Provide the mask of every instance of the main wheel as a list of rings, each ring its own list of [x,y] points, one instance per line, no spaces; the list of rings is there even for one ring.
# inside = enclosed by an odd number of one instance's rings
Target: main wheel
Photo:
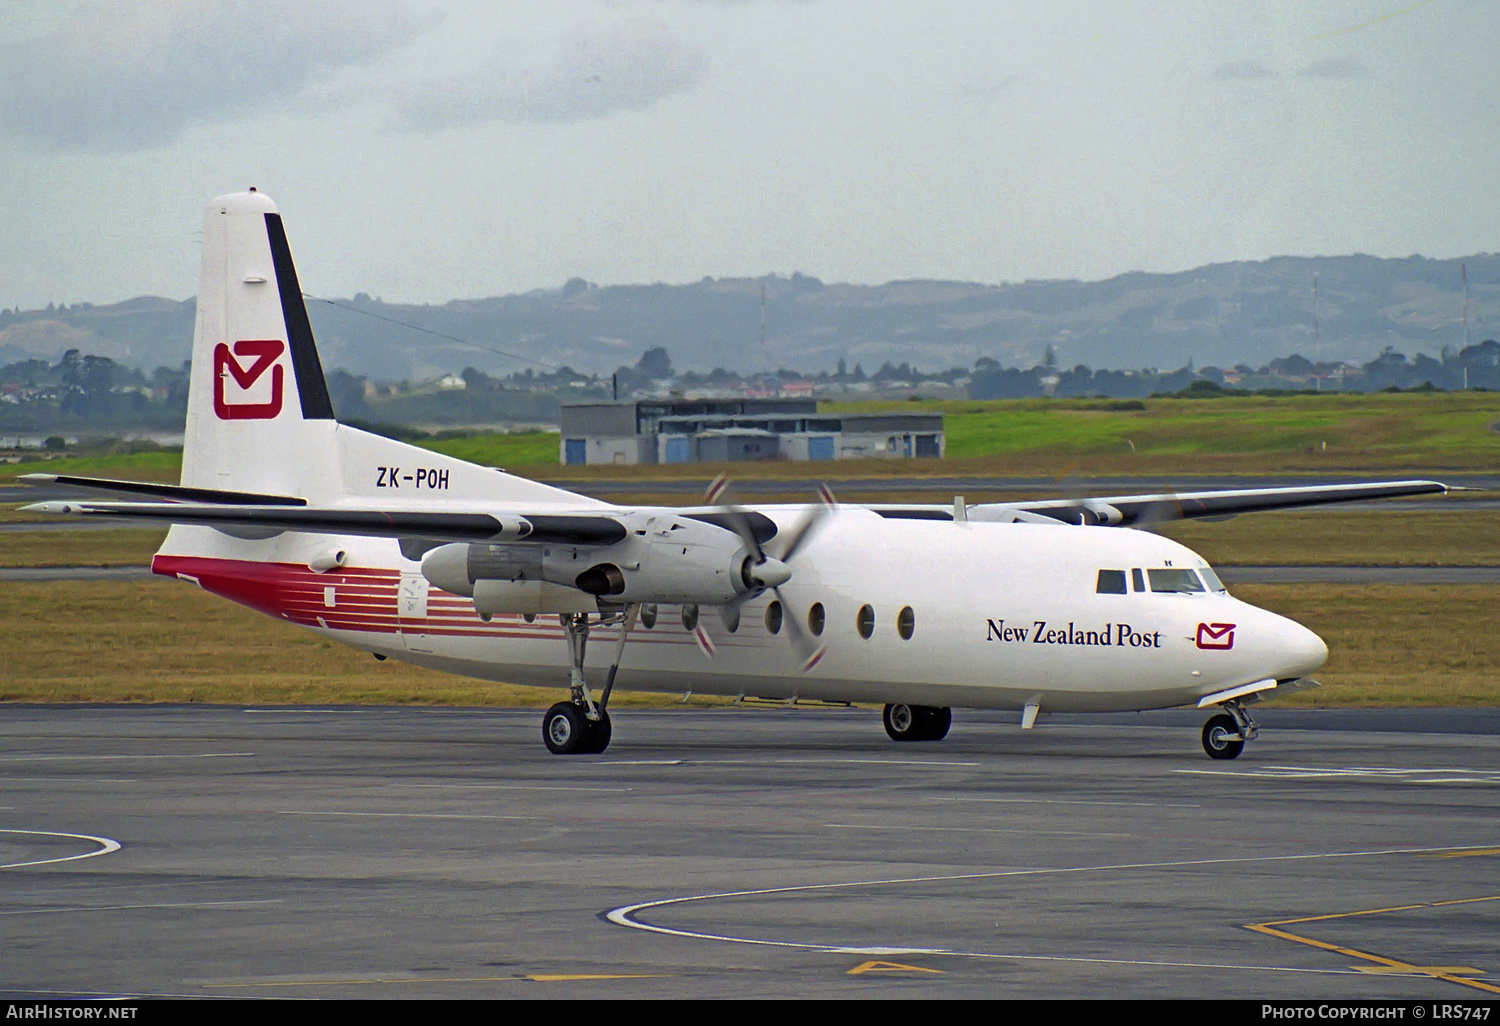
[[[939,740],[945,736],[951,724],[951,709],[897,704],[889,704],[884,707],[882,719],[886,732],[891,739],[898,741],[918,741]]]
[[[578,754],[591,752],[590,743],[593,739],[593,734],[583,708],[570,702],[560,702],[549,708],[544,716],[542,731],[544,742],[552,754]]]
[[[927,711],[928,715],[928,727],[925,739],[935,741],[944,739],[950,728],[952,720],[951,709],[947,707],[929,707]]]
[[[585,748],[579,750],[588,754],[600,754],[606,750],[612,737],[612,728],[610,718],[607,710],[601,709],[599,722],[584,719],[589,732],[589,740]]]
[[[1210,758],[1217,760],[1230,760],[1240,755],[1245,743],[1240,737],[1240,727],[1232,716],[1221,713],[1210,718],[1203,727],[1202,736],[1203,748]]]
[[[921,736],[921,718],[916,708],[903,704],[888,704],[884,706],[882,717],[883,725],[889,737],[895,741],[910,741],[919,740]]]

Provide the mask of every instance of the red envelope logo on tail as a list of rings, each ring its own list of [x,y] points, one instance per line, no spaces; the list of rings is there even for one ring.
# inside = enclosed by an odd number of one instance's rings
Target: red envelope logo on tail
[[[1197,625],[1196,647],[1205,650],[1228,650],[1233,648],[1234,640],[1234,630],[1237,625],[1232,623],[1215,623],[1211,624],[1201,623]]]
[[[273,419],[282,411],[284,390],[284,367],[276,362],[286,347],[282,340],[241,340],[234,343],[233,354],[227,344],[221,343],[215,347],[213,372],[215,413],[222,420],[257,419]],[[241,397],[261,379],[268,368],[271,369],[269,398],[260,402],[231,401],[226,395],[228,379],[232,379]],[[248,368],[239,362],[240,357],[251,359]]]

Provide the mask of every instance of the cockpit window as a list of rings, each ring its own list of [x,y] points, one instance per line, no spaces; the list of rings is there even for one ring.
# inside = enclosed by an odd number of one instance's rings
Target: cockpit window
[[[1125,570],[1100,569],[1098,573],[1096,593],[1101,594],[1127,594]]]
[[[1227,590],[1217,575],[1210,567],[1204,566],[1199,569],[1199,573],[1207,585],[1210,591],[1217,592],[1226,592]]]
[[[1161,569],[1148,569],[1151,591],[1155,593],[1200,593],[1205,590],[1196,573],[1189,569],[1165,568]]]

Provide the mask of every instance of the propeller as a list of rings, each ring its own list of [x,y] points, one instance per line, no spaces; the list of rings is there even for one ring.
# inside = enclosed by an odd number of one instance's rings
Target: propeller
[[[732,528],[744,543],[749,554],[742,572],[744,582],[749,589],[725,608],[725,620],[738,622],[739,607],[764,591],[772,591],[782,611],[782,623],[795,650],[802,660],[801,671],[805,673],[818,663],[826,653],[826,646],[820,645],[804,631],[781,592],[781,586],[792,578],[791,562],[837,507],[836,499],[826,485],[818,484],[817,491],[819,502],[808,507],[789,531],[773,540],[781,540],[777,557],[768,554],[754,534],[744,510],[729,500],[731,482],[726,474],[719,474],[705,492],[706,502],[719,506]]]

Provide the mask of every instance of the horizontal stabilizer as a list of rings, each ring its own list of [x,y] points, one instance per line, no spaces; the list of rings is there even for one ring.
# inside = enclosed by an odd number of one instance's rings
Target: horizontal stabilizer
[[[138,494],[184,502],[255,505],[306,506],[306,500],[302,498],[235,491],[188,487],[158,483],[122,481],[118,480],[39,473],[20,476],[18,480],[27,484],[56,484],[85,489],[128,494]]]

